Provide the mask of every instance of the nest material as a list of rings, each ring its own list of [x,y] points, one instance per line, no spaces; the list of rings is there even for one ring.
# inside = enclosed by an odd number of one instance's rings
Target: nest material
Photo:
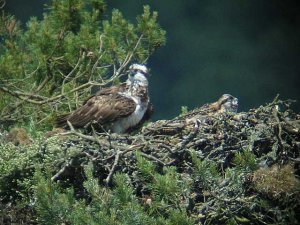
[[[70,123],[71,131],[62,133],[62,130],[56,130],[46,134],[47,138],[39,153],[42,162],[44,162],[44,156],[54,150],[50,143],[54,139],[59,141],[58,151],[68,153],[68,157],[50,162],[53,169],[52,181],[65,180],[72,183],[79,198],[84,191],[83,184],[85,178],[82,167],[92,161],[94,168],[94,174],[102,185],[111,186],[114,174],[120,172],[127,174],[135,190],[135,194],[141,197],[151,195],[137,169],[137,153],[155,165],[157,172],[162,172],[165,167],[174,166],[182,179],[191,183],[193,187],[188,195],[182,198],[186,209],[194,217],[196,222],[208,221],[209,217],[213,222],[214,213],[219,207],[224,211],[218,215],[228,216],[233,211],[240,216],[252,207],[254,195],[244,195],[245,190],[239,190],[235,183],[225,178],[216,185],[208,182],[215,190],[208,193],[204,190],[206,186],[194,176],[195,166],[193,159],[193,154],[202,161],[214,162],[219,170],[222,171],[235,166],[233,160],[235,155],[246,150],[253,153],[261,168],[269,168],[274,164],[279,165],[292,163],[296,175],[300,176],[300,116],[289,109],[290,101],[282,101],[275,99],[272,103],[249,111],[240,113],[208,112],[206,107],[202,107],[170,120],[162,120],[147,124],[140,132],[123,135],[106,133],[97,133],[87,134],[74,129]],[[263,184],[262,180],[250,174],[249,177],[240,177],[243,186],[249,182]],[[216,222],[221,218],[215,218]],[[150,196],[147,200],[152,201]],[[262,192],[266,191],[261,188]]]
[[[296,163],[296,169],[299,162],[300,132],[300,116],[289,109],[289,101],[274,100],[273,103],[249,111],[235,114],[231,113],[207,113],[206,108],[199,108],[171,120],[162,120],[148,124],[139,133],[123,135],[104,133],[99,134],[87,135],[75,130],[71,126],[71,131],[66,133],[67,139],[63,140],[65,152],[71,145],[80,150],[80,154],[66,162],[52,178],[54,181],[66,176],[66,171],[78,164],[87,162],[83,159],[91,160],[98,172],[101,181],[110,186],[113,174],[117,171],[122,171],[132,175],[136,169],[135,153],[138,151],[142,156],[154,163],[159,167],[170,166],[176,166],[180,172],[189,173],[191,165],[190,151],[195,151],[200,159],[212,160],[218,163],[219,167],[226,168],[232,166],[232,160],[235,154],[244,150],[251,150],[260,161],[261,167],[270,166],[275,163],[286,163],[290,161]]]
[[[210,220],[219,221],[220,217],[214,219],[214,211],[223,210],[218,216],[228,217],[234,211],[239,216],[247,215],[247,211],[252,208],[263,214],[260,210],[253,208],[255,195],[246,195],[243,186],[250,182],[253,186],[257,182],[257,191],[269,195],[260,187],[261,183],[260,179],[252,180],[255,175],[244,175],[240,177],[242,186],[235,186],[235,182],[225,179],[217,184],[213,182],[209,183],[215,191],[205,192],[205,185],[194,176],[195,167],[192,155],[196,154],[197,158],[203,161],[214,162],[219,170],[222,171],[235,166],[233,160],[236,154],[245,151],[253,152],[260,168],[270,168],[274,165],[293,164],[292,172],[300,176],[300,116],[289,109],[290,101],[282,101],[275,99],[272,103],[249,111],[240,113],[208,112],[206,107],[202,107],[170,120],[162,120],[148,124],[139,133],[123,135],[105,133],[89,135],[84,134],[72,128],[63,141],[65,152],[73,146],[80,152],[59,167],[58,172],[52,177],[53,181],[68,179],[74,182],[75,186],[80,186],[85,178],[77,175],[82,174],[83,166],[92,160],[94,167],[94,174],[102,184],[111,186],[113,175],[118,172],[126,173],[135,189],[135,193],[142,198],[151,194],[138,173],[136,153],[153,163],[158,171],[162,172],[164,167],[172,166],[176,167],[176,171],[181,174],[182,179],[191,183],[193,187],[188,196],[183,197],[186,208],[198,223]]]

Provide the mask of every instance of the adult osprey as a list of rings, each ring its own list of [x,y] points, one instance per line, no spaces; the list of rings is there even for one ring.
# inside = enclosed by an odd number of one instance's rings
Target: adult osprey
[[[109,130],[115,133],[124,133],[142,124],[146,120],[150,118],[150,116],[153,112],[153,106],[149,104],[148,85],[147,74],[148,76],[148,70],[146,66],[138,64],[132,64],[129,69],[129,75],[127,81],[121,85],[103,89],[98,92],[85,101],[83,105],[72,113],[62,116],[57,119],[57,126],[62,127],[66,126],[68,120],[75,128],[84,128],[92,126],[96,128],[101,128],[105,130]]]

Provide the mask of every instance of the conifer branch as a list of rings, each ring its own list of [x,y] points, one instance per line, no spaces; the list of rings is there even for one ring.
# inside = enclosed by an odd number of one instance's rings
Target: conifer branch
[[[39,103],[44,101],[48,98],[46,98],[42,96],[29,93],[26,93],[18,91],[13,91],[8,88],[4,86],[0,86],[0,90],[20,99],[34,104],[39,104]],[[37,100],[32,100],[34,99],[39,99]],[[40,100],[42,101],[37,101]]]
[[[28,93],[17,91],[12,91],[7,88],[3,86],[0,86],[0,90],[20,99],[33,104],[40,105],[41,105],[52,102],[65,97],[66,95],[94,85],[101,86],[105,85],[92,82],[87,82],[87,83],[80,85],[66,93],[61,94],[48,98],[43,96],[31,94],[32,93]],[[35,99],[40,99],[40,101],[38,100],[32,100]],[[26,98],[24,97],[25,95],[26,97]]]
[[[141,41],[142,40],[143,34],[141,34],[133,50],[131,51],[133,52],[128,53],[125,58],[121,65],[114,73],[114,74],[111,79],[114,80],[115,78],[120,76],[122,71],[123,71],[124,68],[128,65],[132,58],[135,52]]]

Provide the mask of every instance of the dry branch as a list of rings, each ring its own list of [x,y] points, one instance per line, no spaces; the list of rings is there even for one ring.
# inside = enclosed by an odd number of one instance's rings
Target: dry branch
[[[100,133],[91,135],[85,134],[79,130],[75,130],[70,123],[70,132],[63,133],[66,137],[70,136],[70,143],[76,136],[76,141],[80,140],[82,144],[79,148],[79,152],[85,152],[82,157],[86,156],[92,159],[97,170],[106,173],[105,184],[111,184],[111,180],[114,173],[119,170],[124,170],[130,173],[136,170],[135,152],[140,152],[141,156],[151,161],[155,164],[162,167],[173,165],[181,168],[181,171],[189,171],[191,163],[190,152],[194,150],[201,159],[215,160],[222,169],[232,166],[232,160],[235,154],[246,150],[250,150],[262,161],[269,157],[270,153],[275,150],[272,161],[277,162],[286,163],[291,157],[295,163],[300,154],[299,146],[295,151],[295,142],[300,143],[300,134],[288,130],[283,128],[294,122],[299,120],[299,115],[288,110],[284,113],[278,110],[278,104],[284,104],[278,101],[265,106],[246,112],[235,114],[227,114],[203,115],[201,108],[197,111],[203,120],[196,124],[188,124],[186,119],[189,114],[175,118],[172,120],[165,120],[154,122],[143,128],[141,132],[134,135],[130,134],[123,135],[104,133]],[[194,110],[192,113],[197,117]],[[292,136],[293,141],[289,140]]]

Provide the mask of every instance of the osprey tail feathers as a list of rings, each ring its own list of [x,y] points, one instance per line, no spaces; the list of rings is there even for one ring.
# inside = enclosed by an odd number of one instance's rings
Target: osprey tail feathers
[[[70,113],[62,115],[61,115],[57,117],[55,124],[56,124],[56,127],[63,127],[67,125],[67,120],[69,119]]]
[[[67,122],[68,120],[72,125],[73,127],[78,128],[82,128],[88,125],[89,125],[89,123],[93,122],[95,118],[91,116],[82,116],[81,111],[75,111],[75,112],[61,115],[57,117],[56,122],[56,127],[67,127],[69,126]]]

